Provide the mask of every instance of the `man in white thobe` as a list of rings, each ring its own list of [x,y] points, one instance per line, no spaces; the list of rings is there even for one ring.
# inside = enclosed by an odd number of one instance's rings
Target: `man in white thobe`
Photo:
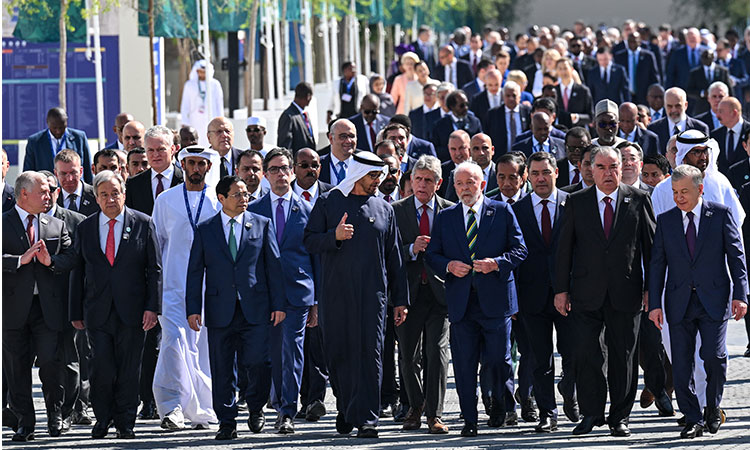
[[[224,115],[224,102],[222,86],[219,81],[213,78],[214,69],[212,64],[208,63],[204,60],[198,60],[192,68],[189,77],[183,88],[181,105],[180,109],[181,115],[181,122],[183,126],[189,125],[200,131],[198,144],[204,147],[209,147],[208,139],[204,132],[211,120]]]

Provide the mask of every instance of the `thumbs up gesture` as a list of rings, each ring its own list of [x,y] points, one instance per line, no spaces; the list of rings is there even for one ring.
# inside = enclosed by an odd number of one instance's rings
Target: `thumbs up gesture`
[[[352,238],[354,233],[354,229],[353,225],[345,223],[348,217],[348,213],[345,212],[336,228],[335,233],[336,240],[340,241],[347,240]]]

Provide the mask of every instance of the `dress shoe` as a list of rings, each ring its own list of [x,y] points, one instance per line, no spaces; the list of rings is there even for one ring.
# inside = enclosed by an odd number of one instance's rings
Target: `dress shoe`
[[[237,430],[233,427],[227,426],[225,427],[220,427],[220,428],[215,437],[215,440],[231,440],[237,438]]]
[[[2,415],[2,422],[4,427],[8,427],[16,431],[18,427],[18,420],[17,416],[13,413],[11,409],[6,407],[7,408],[3,408]]]
[[[420,428],[422,424],[421,420],[422,412],[421,408],[417,409],[413,408],[409,408],[408,412],[403,423],[402,430],[416,430]]]
[[[655,399],[654,394],[650,392],[651,391],[646,388],[644,388],[641,393],[640,398],[640,407],[644,409],[648,408],[649,407],[654,403]]]
[[[34,427],[24,427],[22,426],[17,429],[12,438],[12,441],[20,442],[24,442],[34,440]]]
[[[301,420],[306,418],[307,412],[307,406],[302,406],[300,410],[298,411],[297,412],[294,418],[296,420]]]
[[[58,437],[62,434],[63,422],[62,417],[56,416],[58,417],[54,417],[48,421],[48,431],[50,437]]]
[[[686,416],[684,415],[677,419],[677,422],[678,426],[683,427],[684,427],[687,425]]]
[[[91,425],[93,422],[86,409],[81,410],[83,411],[76,411],[74,410],[71,414],[71,420],[72,424],[81,425]]]
[[[246,411],[248,410],[248,406],[246,401],[244,400],[240,400],[238,401],[237,402],[237,407],[238,411]]]
[[[487,422],[487,426],[490,428],[500,428],[504,426],[505,420],[504,422],[505,416],[505,415],[501,413],[498,414],[492,413],[489,418]]]
[[[142,420],[151,420],[160,419],[156,408],[155,401],[150,400],[148,401],[144,401],[140,412],[138,418]]]
[[[66,433],[70,430],[71,426],[71,416],[68,416],[62,420],[62,424],[61,431],[62,433]]]
[[[449,428],[443,423],[440,417],[434,417],[432,418],[428,418],[427,422],[430,434],[446,434],[449,432]]]
[[[160,425],[162,429],[173,431],[183,430],[185,427],[184,415],[180,406],[179,406],[173,410],[166,415],[162,420]]]
[[[521,399],[520,390],[516,389],[514,396],[515,400],[521,407],[521,418],[526,422],[536,422],[538,419],[538,415],[536,410],[537,406],[534,397],[530,396],[524,399],[522,397]]]
[[[393,406],[389,404],[385,404],[381,409],[379,413],[379,418],[393,417]]]
[[[265,425],[266,421],[263,411],[257,411],[255,412],[251,412],[248,419],[248,425],[250,429],[253,433],[260,433],[263,429]]]
[[[610,435],[617,437],[627,437],[631,435],[631,433],[626,422],[623,421],[610,426]]]
[[[211,426],[207,423],[193,422],[191,424],[191,428],[194,430],[198,430],[200,431],[205,430],[209,430]]]
[[[349,434],[353,429],[353,425],[347,422],[346,422],[344,414],[341,412],[339,412],[336,418],[336,429],[339,434]]]
[[[316,400],[307,407],[306,413],[304,417],[306,421],[311,422],[315,422],[319,420],[322,416],[326,415],[327,411],[323,402],[319,400]]]
[[[116,437],[119,439],[135,439],[136,436],[133,429],[131,428],[118,428],[117,430]]]
[[[580,415],[577,401],[574,388],[569,388],[563,385],[562,381],[556,386],[563,399],[563,411],[565,415],[571,422],[575,423],[580,420]]]
[[[395,413],[393,417],[394,422],[399,423],[403,423],[406,419],[408,412],[410,409],[409,407],[405,407],[405,405],[401,404],[399,404],[397,412],[394,408],[394,413]]]
[[[558,430],[557,424],[557,420],[553,418],[544,416],[540,418],[539,422],[534,430],[540,433],[546,433]]]
[[[477,424],[467,422],[461,431],[461,436],[464,437],[476,437],[477,435]]]
[[[720,408],[711,408],[713,409],[706,408],[706,413],[704,414],[705,426],[708,432],[712,434],[716,434],[721,426],[725,421],[725,416],[723,412]]]
[[[686,425],[680,433],[680,437],[684,439],[691,439],[697,437],[703,436],[703,427],[698,424],[690,424]]]
[[[91,434],[93,439],[101,439],[107,436],[111,424],[104,424],[106,423],[98,420],[92,429]]]
[[[516,412],[513,411],[505,413],[504,422],[504,426],[517,426],[518,424],[518,416]]]
[[[675,412],[672,403],[671,399],[666,392],[667,391],[662,391],[659,395],[655,396],[655,406],[659,412],[659,416],[666,417],[670,417],[675,415]]]
[[[378,438],[378,433],[377,429],[373,426],[369,425],[364,425],[359,428],[356,437],[359,438]]]
[[[591,432],[595,426],[602,426],[605,422],[603,418],[604,417],[584,416],[581,421],[574,429],[572,433],[574,435],[580,435],[587,434]]]
[[[278,434],[293,434],[295,431],[293,422],[290,416],[283,416],[280,424],[278,428]]]
[[[746,357],[750,357],[750,347],[748,347],[744,353],[743,356]]]

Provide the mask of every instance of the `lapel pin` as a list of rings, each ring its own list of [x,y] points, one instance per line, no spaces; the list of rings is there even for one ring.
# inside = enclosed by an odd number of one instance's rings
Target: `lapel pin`
[[[83,205],[88,205],[91,203],[88,200],[84,199],[83,201]]]
[[[490,209],[487,209],[486,214],[484,215],[488,216],[492,216],[494,214],[494,210]]]
[[[744,179],[748,180],[746,179],[750,179],[750,176],[749,175],[745,175],[744,178]]]
[[[48,224],[48,220],[47,219],[42,217],[43,218],[40,218],[41,223],[45,225]]]
[[[375,217],[369,217],[369,222],[371,223],[375,223]]]
[[[125,231],[127,232],[125,233],[129,233],[131,232],[131,228],[130,227],[126,227]]]
[[[622,200],[627,204],[630,203],[630,197],[626,197]]]
[[[562,200],[560,203],[561,206],[565,206],[566,202],[566,200]]]
[[[249,229],[253,226],[252,225],[250,222],[246,222],[244,226],[245,226],[245,228]]]
[[[124,240],[128,240],[129,239],[129,235],[130,234],[126,233],[122,235],[122,239]]]
[[[292,206],[292,210],[293,212],[297,212],[299,208],[295,205],[296,206]]]
[[[707,217],[711,217],[713,213],[712,211],[708,210],[705,212],[705,216]]]

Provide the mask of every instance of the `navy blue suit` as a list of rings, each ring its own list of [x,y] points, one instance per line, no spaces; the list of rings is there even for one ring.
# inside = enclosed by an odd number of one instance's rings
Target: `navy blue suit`
[[[6,181],[2,193],[2,211],[3,213],[11,209],[15,204],[14,187],[9,184]]]
[[[643,151],[644,155],[656,155],[661,149],[659,137],[653,132],[642,128],[638,126],[634,127],[635,138],[635,142],[639,144]],[[626,139],[626,137],[622,131],[620,131],[620,137]]]
[[[27,143],[25,156],[23,163],[23,171],[32,170],[36,171],[47,170],[54,173],[54,158],[57,152],[52,147],[52,142],[50,139],[49,129],[45,129],[30,136]],[[59,150],[68,149],[74,150],[80,156],[83,169],[83,178],[88,184],[92,183],[91,158],[87,137],[85,131],[67,127],[62,144]]]
[[[513,272],[527,255],[523,237],[510,205],[485,198],[481,208],[474,259],[493,258],[500,270],[486,274],[471,272],[460,279],[447,271],[448,263],[455,260],[471,265],[472,260],[466,235],[466,218],[461,204],[444,209],[435,218],[426,257],[429,265],[436,273],[444,275],[449,319],[451,323],[451,343],[456,384],[461,410],[466,423],[476,424],[478,419],[476,391],[478,367],[482,340],[493,344],[484,346],[482,354],[483,368],[492,382],[488,390],[509,411],[508,405],[513,405],[513,373],[511,363],[510,346],[511,316],[518,311],[516,291]]]
[[[469,102],[470,107],[473,103],[473,98],[483,91],[480,87],[476,78],[461,87],[461,91],[462,89],[466,95]]]
[[[743,122],[739,136],[734,136],[734,148],[729,150],[726,148],[727,144],[727,134],[728,130],[726,126],[722,126],[712,131],[710,136],[718,142],[720,151],[717,161],[717,165],[720,172],[726,175],[729,173],[729,168],[734,164],[747,158],[747,154],[742,144],[743,140],[747,140],[748,133],[750,133],[750,122],[744,121]]]
[[[666,154],[666,146],[674,131],[670,129],[671,125],[667,117],[664,117],[651,123],[647,129],[657,135],[659,140],[659,151],[662,155]],[[688,116],[686,119],[686,130],[695,129],[700,131],[709,136],[709,130],[705,123],[701,121],[692,118]]]
[[[272,404],[280,415],[294,418],[297,411],[297,404],[304,366],[304,341],[309,308],[316,304],[314,281],[318,272],[316,259],[305,250],[302,240],[311,209],[310,204],[293,193],[289,210],[279,248],[283,263],[281,267],[287,301],[286,318],[281,324],[271,330],[271,355],[273,387],[271,393]],[[275,216],[276,206],[271,204],[271,194],[267,195],[249,205],[248,210],[270,219]]]
[[[659,215],[650,264],[649,299],[650,311],[661,307],[660,297],[664,294],[665,317],[668,323],[672,349],[672,358],[675,393],[680,410],[684,413],[688,424],[704,424],[704,418],[693,387],[694,354],[697,332],[701,335],[700,355],[703,360],[707,376],[706,399],[708,411],[719,407],[726,378],[727,359],[726,344],[727,321],[731,316],[731,299],[747,301],[748,286],[740,233],[730,210],[724,205],[704,200],[701,208],[694,254],[689,253],[684,230],[683,212],[676,207]]]
[[[509,151],[508,143],[509,131],[506,125],[506,114],[504,105],[500,105],[499,107],[493,108],[486,112],[485,118],[482,123],[482,127],[484,131],[491,139],[492,144],[495,148],[493,159],[496,161],[501,156]],[[519,105],[518,117],[520,118],[522,132],[528,130],[530,125],[530,107],[525,105]],[[516,134],[516,142],[520,141],[518,137],[521,133]]]
[[[441,111],[443,110],[439,107],[424,115],[424,136],[418,136],[425,140],[432,141],[432,134],[435,128],[435,124],[444,116]]]
[[[656,59],[654,55],[651,51],[641,48],[638,55],[638,59],[635,74],[629,73],[629,51],[626,49],[616,53],[614,56],[614,61],[625,69],[629,77],[635,77],[635,92],[631,92],[632,102],[639,104],[647,104],[646,99],[647,90],[650,85],[659,82],[659,72]],[[626,85],[626,89],[629,89],[629,85]]]
[[[514,144],[511,150],[514,151],[521,151],[528,157],[535,152],[534,148],[535,143],[533,135],[523,140],[518,141]],[[550,151],[558,160],[566,157],[566,152],[564,140],[550,136],[549,141]]]
[[[186,292],[186,317],[204,312],[203,324],[208,328],[209,353],[212,378],[212,395],[214,408],[221,426],[236,427],[237,405],[235,401],[237,376],[235,365],[235,355],[239,355],[238,368],[254,374],[271,371],[269,353],[269,334],[271,311],[286,311],[287,304],[282,277],[276,275],[282,272],[274,230],[270,220],[250,212],[244,212],[240,222],[242,231],[239,240],[236,261],[232,259],[224,233],[221,213],[198,225],[194,237],[188,265]],[[268,399],[269,386],[260,385],[271,377],[258,376],[255,396],[245,398],[250,412],[260,412]],[[203,292],[203,280],[205,279],[205,302]]]
[[[631,98],[629,87],[629,81],[626,68],[618,64],[613,63],[610,69],[609,80],[604,81],[601,77],[601,67],[597,65],[589,71],[586,77],[586,83],[590,90],[594,105],[603,99],[610,99],[619,105],[625,102],[629,102]]]
[[[705,47],[698,47],[696,52],[698,56],[694,57],[692,66],[687,56],[689,47],[685,45],[672,51],[669,55],[668,59],[664,86],[666,89],[677,86],[683,89],[687,88],[688,81],[690,70],[700,65],[699,56]]]
[[[378,142],[374,139],[372,143],[373,148],[370,147],[367,136],[369,133],[369,126],[365,123],[364,118],[361,113],[349,118],[349,119],[355,126],[357,137],[357,150],[370,151],[374,153],[374,145]],[[373,122],[373,126],[376,137],[378,132],[388,124],[390,118],[381,114],[378,114]]]
[[[413,135],[410,141],[407,146],[406,153],[410,158],[418,159],[422,155],[426,155],[437,156],[437,154],[434,145],[430,142],[424,139],[414,136]]]
[[[422,106],[421,106],[410,111],[408,115],[412,125],[411,131],[411,135],[420,138],[429,140],[428,129],[426,119],[426,115]]]
[[[732,88],[732,95],[738,99],[742,105],[745,103],[745,97],[744,95],[745,91],[750,84],[750,75],[747,66],[743,60],[735,58],[732,58],[727,65],[725,60],[717,60],[716,63],[728,69],[729,75],[735,79],[735,84]]]
[[[454,131],[459,129],[457,124],[453,119],[453,115],[447,115],[436,122],[432,135],[432,142],[437,153],[437,156],[443,163],[451,158],[448,149],[448,143],[450,134]],[[464,120],[465,124],[463,128],[469,135],[470,137],[482,132],[482,126],[478,118],[471,113],[466,115]]]

